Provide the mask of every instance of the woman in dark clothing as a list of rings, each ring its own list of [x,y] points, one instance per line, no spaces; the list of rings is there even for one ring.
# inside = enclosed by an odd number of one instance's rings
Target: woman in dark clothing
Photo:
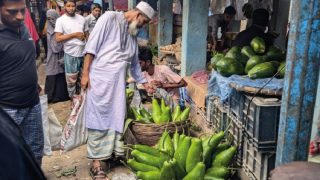
[[[258,36],[264,39],[265,42],[267,47],[273,45],[273,40],[271,35],[267,32],[267,28],[269,23],[269,12],[265,9],[256,9],[253,13],[252,22],[252,26],[238,34],[234,42],[233,41],[233,46],[237,46],[241,47],[246,46],[250,46],[250,43],[252,39]]]
[[[66,83],[63,62],[63,44],[56,42],[54,32],[55,24],[57,19],[59,15],[55,10],[51,9],[47,11],[47,36],[48,50],[46,68],[46,74],[45,93],[47,94],[49,103],[54,103],[69,100]]]

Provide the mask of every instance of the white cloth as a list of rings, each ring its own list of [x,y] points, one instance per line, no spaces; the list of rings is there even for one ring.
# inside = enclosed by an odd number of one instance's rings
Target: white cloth
[[[99,18],[90,36],[85,48],[85,53],[93,54],[95,57],[90,67],[89,75],[90,81],[90,87],[87,91],[86,120],[87,118],[86,124],[87,128],[98,130],[103,130],[112,129],[122,134],[126,111],[125,87],[126,81],[126,73],[127,65],[131,64],[131,75],[140,83],[145,83],[146,81],[142,74],[138,58],[138,49],[136,39],[127,32],[128,24],[124,17],[124,13],[120,12],[108,11]]]
[[[69,34],[77,32],[87,32],[89,29],[86,23],[85,24],[85,19],[81,15],[75,14],[75,16],[73,17],[68,16],[65,14],[60,17],[57,20],[55,28],[55,32],[58,32],[64,34]],[[85,42],[75,38],[69,40],[64,42],[64,52],[74,57],[82,57],[85,44]]]

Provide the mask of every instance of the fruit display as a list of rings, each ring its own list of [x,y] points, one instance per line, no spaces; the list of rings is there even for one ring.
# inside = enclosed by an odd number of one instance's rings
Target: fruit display
[[[228,77],[235,74],[238,75],[248,75],[251,79],[255,79],[268,78],[273,76],[279,71],[277,78],[283,78],[285,69],[285,52],[274,46],[270,46],[268,50],[263,39],[259,37],[256,37],[251,41],[250,46],[245,46],[241,48],[236,46],[232,47],[225,55],[221,53],[216,53],[211,60],[210,68],[212,68],[218,72],[223,76]]]
[[[220,132],[216,134],[205,137],[199,138],[187,136],[183,134],[180,134],[176,131],[171,138],[168,132],[166,130],[162,135],[155,148],[145,145],[136,144],[128,147],[132,149],[131,156],[132,158],[127,160],[127,164],[137,175],[138,179],[147,180],[200,180],[223,179],[228,179],[231,175],[230,164],[232,164],[233,158],[236,153],[237,148],[236,146],[232,146],[227,142],[222,142],[225,136],[225,132]]]
[[[170,122],[179,122],[187,120],[189,118],[190,108],[190,107],[185,108],[182,112],[179,105],[175,106],[173,110],[168,106],[166,104],[164,100],[165,99],[161,99],[161,103],[159,104],[157,99],[152,99],[152,112],[147,111],[146,109],[142,107],[143,108],[130,107],[130,111],[133,115],[135,120],[144,123],[149,123],[162,124]]]

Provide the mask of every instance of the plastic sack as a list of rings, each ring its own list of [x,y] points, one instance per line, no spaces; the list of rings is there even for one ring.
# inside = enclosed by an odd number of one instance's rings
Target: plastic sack
[[[42,116],[43,133],[44,137],[44,151],[43,149],[44,155],[52,155],[51,144],[50,145],[49,128],[48,112],[48,108],[47,95],[43,95],[41,96],[40,97],[40,101]]]
[[[66,124],[63,131],[60,147],[63,152],[69,151],[86,143],[88,135],[87,129],[85,125],[85,104],[86,94],[82,91],[80,95],[74,95],[73,100],[73,102],[74,106]]]
[[[60,145],[62,134],[62,130],[63,130],[61,125],[54,112],[53,109],[50,108],[48,111],[49,129],[49,137],[51,146],[51,150],[56,150],[60,149]]]

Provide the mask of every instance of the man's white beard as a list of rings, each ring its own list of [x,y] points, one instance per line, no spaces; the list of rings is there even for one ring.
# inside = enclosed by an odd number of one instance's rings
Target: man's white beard
[[[129,24],[129,28],[128,31],[130,35],[135,36],[137,35],[138,31],[137,24],[139,23],[135,20],[133,21]]]

